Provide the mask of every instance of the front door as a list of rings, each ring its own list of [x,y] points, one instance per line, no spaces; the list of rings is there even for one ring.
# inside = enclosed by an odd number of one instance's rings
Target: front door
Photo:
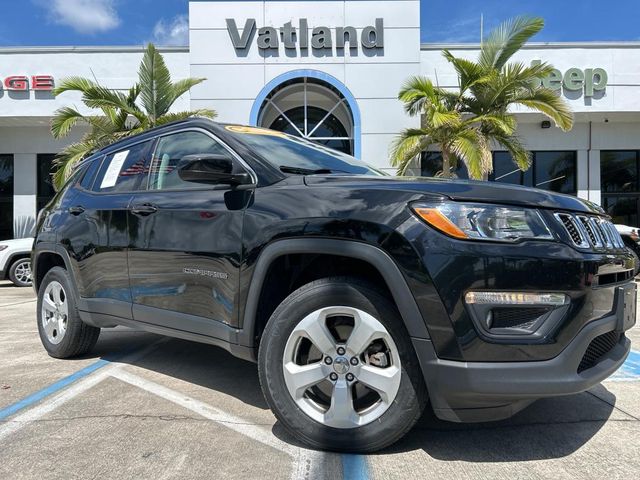
[[[129,270],[135,320],[194,333],[216,337],[222,324],[235,325],[239,267],[241,259],[241,242],[243,215],[251,190],[234,190],[228,185],[214,185],[181,180],[176,165],[185,155],[206,154],[222,154],[234,159],[235,168],[242,168],[229,151],[207,132],[194,130],[171,134],[159,138],[153,157],[146,190],[134,194],[129,207],[129,229],[130,235]]]

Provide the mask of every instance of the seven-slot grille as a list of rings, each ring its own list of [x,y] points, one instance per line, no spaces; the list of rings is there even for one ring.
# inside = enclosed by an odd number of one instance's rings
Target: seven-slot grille
[[[579,248],[608,249],[619,249],[624,248],[624,242],[611,222],[600,217],[584,215],[576,215],[562,212],[554,214],[556,218],[564,228],[574,245]]]

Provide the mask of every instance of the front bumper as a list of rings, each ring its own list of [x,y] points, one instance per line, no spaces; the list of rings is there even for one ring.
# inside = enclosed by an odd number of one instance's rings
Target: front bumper
[[[446,360],[437,357],[432,341],[423,339],[413,339],[414,347],[418,356],[429,392],[431,403],[436,416],[444,420],[459,422],[473,422],[499,420],[509,417],[539,398],[572,394],[585,391],[608,377],[623,364],[630,350],[630,342],[623,333],[635,324],[635,308],[625,308],[625,302],[635,301],[635,287],[629,299],[630,289],[619,287],[616,297],[616,307],[613,314],[587,324],[557,356],[549,360],[524,362],[466,362]],[[580,363],[595,338],[613,331],[619,336],[616,344],[597,359],[594,365],[579,372]]]

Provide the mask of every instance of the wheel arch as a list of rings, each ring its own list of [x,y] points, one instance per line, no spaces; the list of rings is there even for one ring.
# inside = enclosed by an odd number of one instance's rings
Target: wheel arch
[[[305,254],[329,255],[340,257],[346,257],[366,262],[374,268],[385,282],[390,293],[410,336],[416,338],[426,339],[430,338],[426,325],[415,300],[399,268],[390,256],[379,247],[355,241],[331,239],[285,239],[273,242],[264,248],[257,260],[249,286],[245,308],[242,317],[242,342],[249,346],[253,345],[259,333],[258,314],[258,309],[261,296],[270,267],[281,257],[286,255]]]
[[[36,292],[38,291],[42,280],[48,271],[55,266],[59,266],[64,268],[68,271],[75,285],[74,273],[71,266],[67,251],[60,246],[54,244],[48,245],[41,244],[34,250],[31,258],[32,262],[33,285]]]
[[[30,252],[15,252],[9,256],[5,263],[6,266],[4,272],[4,279],[9,278],[9,272],[14,263],[18,260],[25,259],[30,259]]]

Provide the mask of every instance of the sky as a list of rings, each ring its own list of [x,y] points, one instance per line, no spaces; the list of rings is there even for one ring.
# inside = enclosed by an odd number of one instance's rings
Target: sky
[[[151,41],[159,45],[188,45],[188,0],[20,0],[0,0],[0,46],[99,45],[141,45]],[[545,42],[568,41],[640,41],[640,0],[494,0],[421,0],[421,37],[423,42],[478,42],[480,37],[480,17],[484,17],[485,32],[506,19],[523,14],[542,16],[546,22],[546,28],[532,40]]]

